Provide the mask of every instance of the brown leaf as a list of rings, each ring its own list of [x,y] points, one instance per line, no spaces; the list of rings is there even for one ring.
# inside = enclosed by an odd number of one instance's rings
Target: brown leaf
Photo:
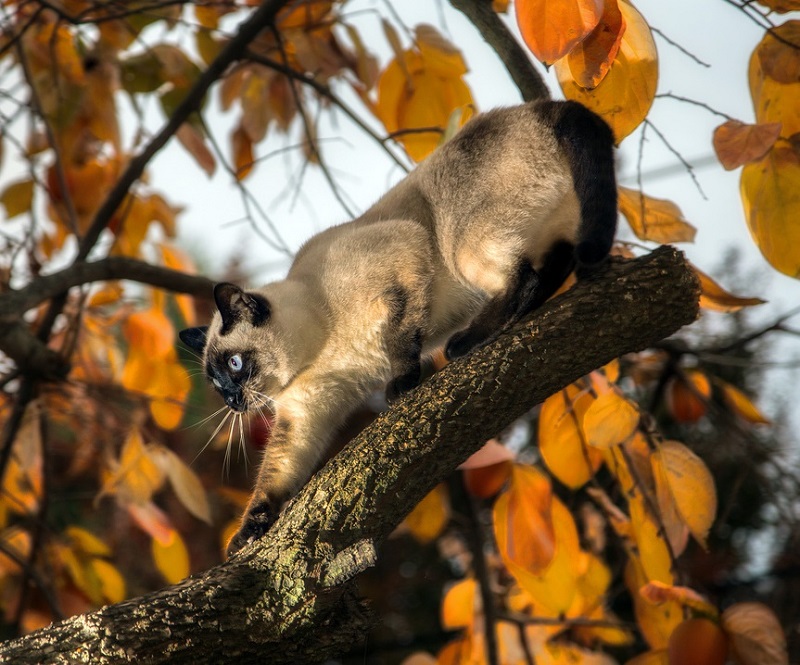
[[[216,170],[216,161],[212,153],[206,145],[203,135],[194,127],[190,124],[185,122],[177,130],[176,135],[181,144],[195,159],[198,164],[205,172],[211,178]]]
[[[734,604],[722,613],[722,627],[730,637],[732,650],[739,665],[788,665],[788,656],[785,637],[779,621],[772,610],[760,603],[750,602]]]
[[[726,170],[731,170],[749,162],[761,160],[772,147],[780,135],[782,125],[778,123],[758,124],[753,125],[734,120],[730,120],[715,129],[713,136],[713,146],[720,161]]]

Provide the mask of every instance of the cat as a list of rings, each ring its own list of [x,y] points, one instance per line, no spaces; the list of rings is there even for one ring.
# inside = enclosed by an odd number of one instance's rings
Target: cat
[[[375,389],[385,386],[389,402],[419,384],[421,355],[442,344],[451,360],[488,341],[549,298],[576,266],[578,276],[603,262],[611,250],[616,228],[617,214],[613,133],[601,118],[577,102],[544,101],[497,109],[476,116],[360,217],[315,235],[300,248],[285,279],[248,291],[227,282],[216,285],[213,296],[218,310],[209,325],[181,331],[180,340],[202,355],[206,373],[231,410],[244,412],[270,406],[276,418],[241,526],[228,545],[229,555],[266,532],[275,520],[284,502],[298,492],[324,460],[334,431]]]

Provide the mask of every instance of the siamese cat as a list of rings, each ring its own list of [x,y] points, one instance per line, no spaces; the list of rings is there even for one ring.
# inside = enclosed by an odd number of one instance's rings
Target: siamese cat
[[[450,360],[489,340],[549,298],[574,268],[580,273],[602,262],[610,252],[616,228],[617,207],[612,130],[602,119],[577,102],[544,101],[495,110],[476,116],[360,217],[316,234],[299,251],[285,279],[248,291],[224,282],[213,289],[217,309],[210,325],[181,331],[180,340],[202,355],[207,376],[232,411],[245,412],[269,405],[276,418],[242,524],[229,546],[229,554],[265,533],[275,520],[283,503],[297,492],[324,461],[332,434],[372,391],[383,386],[390,401],[419,384],[421,355],[442,343]]]

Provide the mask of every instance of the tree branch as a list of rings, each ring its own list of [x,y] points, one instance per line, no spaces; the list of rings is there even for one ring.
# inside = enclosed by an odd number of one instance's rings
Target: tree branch
[[[526,51],[522,48],[492,7],[492,0],[450,0],[450,4],[461,12],[471,21],[481,34],[483,38],[495,51],[503,63],[520,91],[524,101],[545,100],[550,98],[550,93],[540,74],[531,61]]]
[[[314,662],[336,654],[365,636],[366,614],[351,595],[350,582],[357,573],[375,563],[375,550],[417,502],[492,435],[556,391],[616,357],[645,348],[696,319],[700,286],[679,251],[663,246],[647,256],[633,260],[615,260],[595,276],[584,280],[490,344],[447,366],[380,416],[322,469],[287,507],[266,537],[240,551],[231,560],[172,587],[70,619],[0,646],[0,657],[19,664],[76,661],[89,654],[94,663]]]

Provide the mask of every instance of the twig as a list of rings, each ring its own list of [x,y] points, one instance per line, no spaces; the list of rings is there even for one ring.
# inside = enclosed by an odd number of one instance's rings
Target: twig
[[[662,39],[701,66],[708,68],[711,68],[710,64],[703,61],[685,48],[670,38],[662,31],[650,25],[650,30],[654,33],[659,35]]]
[[[712,107],[706,103],[681,96],[675,94],[671,92],[664,93],[656,94],[656,98],[661,98],[672,99],[690,104],[704,108],[713,114],[724,118],[727,120],[734,120],[733,117]]]
[[[694,168],[669,142],[666,138],[650,120],[646,119],[645,118],[644,123],[655,131],[667,149],[675,155],[678,160],[682,163],[695,185],[698,191],[704,200],[708,200],[694,172]]]

